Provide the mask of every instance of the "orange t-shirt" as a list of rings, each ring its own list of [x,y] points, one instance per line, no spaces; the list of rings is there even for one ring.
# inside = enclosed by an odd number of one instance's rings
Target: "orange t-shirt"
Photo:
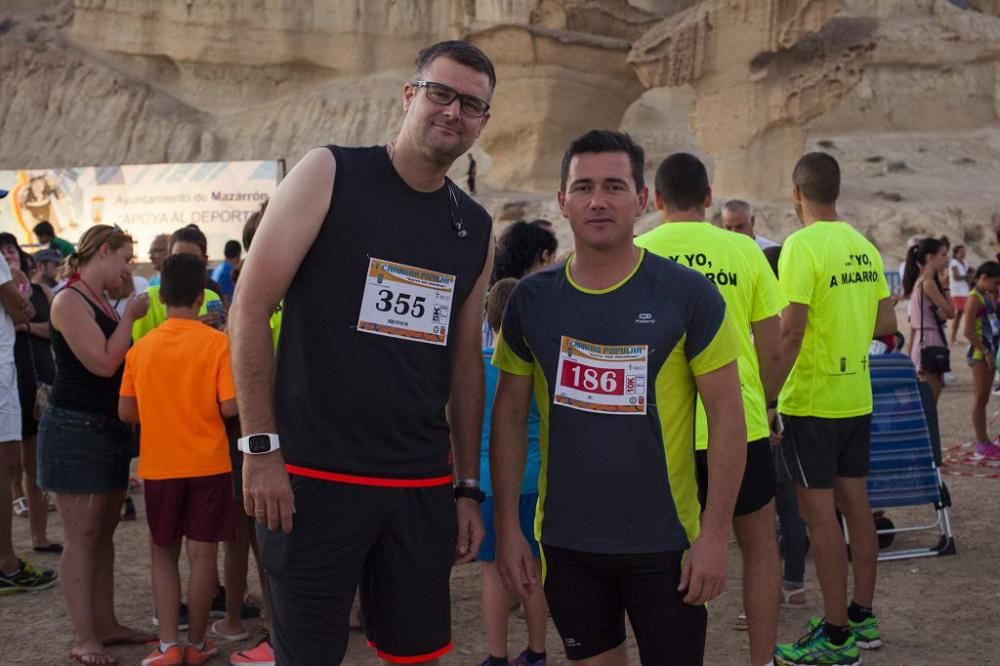
[[[220,402],[233,399],[235,395],[227,335],[196,320],[170,318],[139,340],[127,353],[120,395],[137,399],[141,428],[138,475],[146,479],[190,478],[226,473],[232,470],[226,432],[219,406]]]

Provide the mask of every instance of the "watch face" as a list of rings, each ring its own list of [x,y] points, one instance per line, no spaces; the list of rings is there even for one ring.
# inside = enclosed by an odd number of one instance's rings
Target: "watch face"
[[[266,435],[250,435],[248,446],[250,452],[255,454],[262,453],[268,453],[271,449],[270,437]]]

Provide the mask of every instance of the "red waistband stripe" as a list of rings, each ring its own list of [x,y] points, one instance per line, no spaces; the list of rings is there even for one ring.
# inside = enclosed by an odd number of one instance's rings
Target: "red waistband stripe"
[[[432,487],[453,484],[453,477],[449,475],[430,478],[414,479],[383,478],[330,472],[302,467],[286,463],[286,469],[290,474],[330,481],[350,484],[383,487],[409,488]]]
[[[415,664],[430,661],[438,658],[449,652],[454,645],[450,642],[442,648],[436,651],[422,655],[408,656],[400,656],[387,653],[381,650],[372,642],[368,640],[368,646],[374,649],[378,657],[387,661],[398,664]]]

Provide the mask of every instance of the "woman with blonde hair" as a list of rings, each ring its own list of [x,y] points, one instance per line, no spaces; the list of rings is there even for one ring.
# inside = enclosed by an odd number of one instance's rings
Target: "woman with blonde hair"
[[[131,295],[121,318],[104,295],[106,290],[117,289],[132,273],[133,239],[118,227],[95,225],[82,235],[75,252],[68,257],[63,269],[69,278],[65,287],[56,295],[51,308],[51,341],[56,363],[56,375],[49,406],[40,423],[38,437],[38,484],[54,494],[65,532],[64,554],[59,562],[64,594],[76,635],[70,658],[82,664],[107,665],[116,662],[105,646],[117,644],[143,644],[153,637],[118,624],[114,611],[114,535],[128,483],[129,465],[133,452],[132,432],[117,416],[117,403],[125,355],[130,346],[132,322],[144,315],[149,305],[145,294]]]

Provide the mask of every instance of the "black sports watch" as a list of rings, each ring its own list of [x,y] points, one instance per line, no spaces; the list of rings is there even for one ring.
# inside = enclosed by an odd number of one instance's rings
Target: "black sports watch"
[[[481,504],[483,503],[486,497],[485,492],[478,488],[469,486],[460,486],[462,485],[454,487],[454,495],[455,499],[464,498],[472,499]]]

